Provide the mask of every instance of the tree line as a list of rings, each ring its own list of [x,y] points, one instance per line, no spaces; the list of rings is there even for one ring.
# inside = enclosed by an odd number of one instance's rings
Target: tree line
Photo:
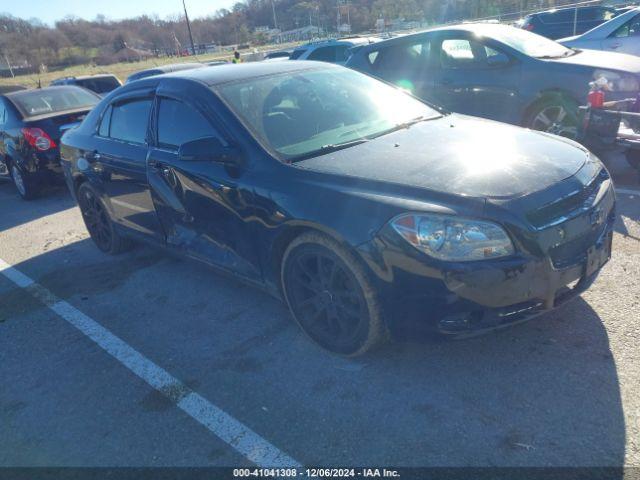
[[[110,20],[100,14],[93,20],[68,17],[48,25],[36,19],[20,19],[4,13],[0,17],[0,65],[6,64],[56,67],[93,62],[108,63],[115,60],[115,54],[125,46],[152,52],[157,55],[173,54],[180,46],[187,48],[189,44],[185,18],[181,16],[163,18],[148,15],[122,20]],[[311,24],[329,32],[336,30],[337,16],[337,0],[246,0],[237,3],[230,9],[220,9],[205,17],[190,20],[195,44],[236,45],[250,43],[264,43],[267,39],[264,33],[256,33],[256,27],[266,26],[272,28],[276,22],[279,29],[285,31]],[[343,19],[347,7],[352,33],[372,31],[378,19],[413,21],[429,24],[500,15],[531,9],[544,8],[568,2],[564,0],[348,0],[348,7],[342,6]]]

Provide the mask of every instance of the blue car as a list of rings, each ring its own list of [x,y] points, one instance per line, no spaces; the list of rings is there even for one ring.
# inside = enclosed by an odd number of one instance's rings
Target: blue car
[[[611,19],[620,14],[615,8],[596,5],[556,9],[530,14],[525,17],[522,23],[524,29],[552,39],[557,39],[574,35],[578,35],[590,30]]]
[[[544,37],[519,29],[499,24],[464,24],[456,26],[445,27],[383,41],[359,49],[350,57],[347,66],[407,89],[417,97],[450,111],[502,121],[572,138],[576,136],[578,105],[585,104],[590,82],[602,75],[609,80],[611,88],[607,93],[607,100],[635,97],[640,90],[640,57],[608,52],[570,49]]]

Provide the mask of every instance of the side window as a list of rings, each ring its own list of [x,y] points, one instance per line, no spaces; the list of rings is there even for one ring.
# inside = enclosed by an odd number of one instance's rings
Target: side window
[[[491,68],[492,64],[490,60],[493,57],[503,56],[508,58],[505,54],[492,48],[473,40],[465,39],[446,39],[442,42],[440,54],[440,63],[444,69],[474,69]]]
[[[336,58],[336,47],[320,47],[311,52],[309,56],[308,55],[308,60],[311,60],[327,62],[335,62]]]
[[[195,109],[181,102],[170,99],[164,98],[160,100],[158,119],[158,141],[162,146],[177,147],[189,141],[204,137],[219,136],[208,120]]]
[[[116,139],[139,144],[144,144],[146,140],[147,125],[151,106],[151,99],[139,99],[112,106],[110,129],[110,137]]]
[[[102,117],[99,127],[98,131],[98,135],[102,137],[109,137],[109,130],[112,110],[112,106],[108,106]]]
[[[593,8],[586,7],[588,8],[578,9],[578,21],[599,21],[601,22],[610,20],[614,16],[614,12],[608,9],[600,7],[591,7]]]
[[[6,123],[6,119],[7,115],[6,109],[4,105],[0,99],[0,126],[2,126]]]
[[[640,36],[640,15],[637,15],[629,21],[624,24],[615,31],[612,35],[613,37],[618,38],[636,37]]]
[[[386,80],[393,81],[397,78],[414,77],[422,73],[429,63],[431,50],[429,40],[423,40],[403,43],[368,53],[368,59],[372,66],[372,72]]]

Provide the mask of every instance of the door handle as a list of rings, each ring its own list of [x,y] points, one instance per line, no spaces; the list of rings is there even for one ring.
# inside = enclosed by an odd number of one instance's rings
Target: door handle
[[[164,176],[167,177],[171,174],[171,169],[165,164],[161,162],[153,160],[150,160],[148,164],[148,165],[156,170]]]

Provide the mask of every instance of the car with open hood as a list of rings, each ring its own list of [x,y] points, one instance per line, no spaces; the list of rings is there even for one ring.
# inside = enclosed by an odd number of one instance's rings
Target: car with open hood
[[[124,250],[132,239],[147,241],[198,260],[262,288],[285,301],[302,330],[323,348],[344,355],[360,355],[388,337],[415,331],[461,337],[511,325],[548,311],[585,291],[610,257],[615,196],[609,172],[597,158],[573,141],[496,122],[450,113],[412,97],[402,90],[352,70],[324,63],[299,61],[220,66],[151,77],[127,85],[104,99],[77,129],[69,130],[62,139],[63,168],[69,189],[78,202],[86,227],[99,249],[112,254]]]

